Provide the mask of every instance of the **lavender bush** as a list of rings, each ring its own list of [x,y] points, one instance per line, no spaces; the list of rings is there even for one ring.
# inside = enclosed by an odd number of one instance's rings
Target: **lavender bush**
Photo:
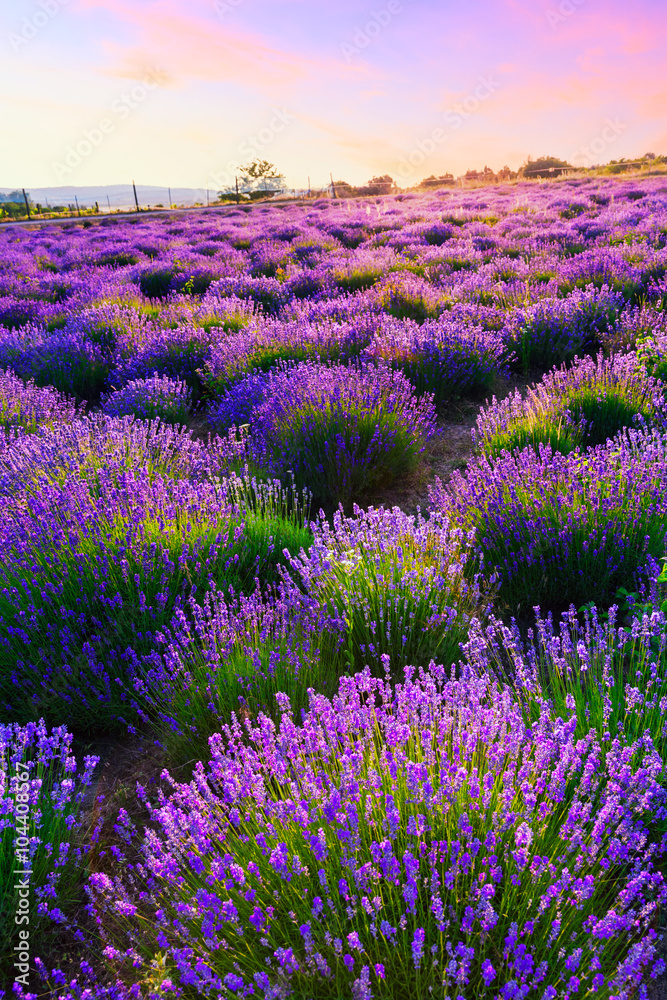
[[[193,438],[191,431],[157,421],[145,422],[132,417],[114,418],[96,412],[71,424],[39,429],[32,435],[5,442],[0,438],[0,496],[5,504],[21,498],[26,493],[40,493],[45,485],[62,484],[70,477],[88,482],[92,493],[99,489],[100,479],[117,480],[128,474],[142,474],[150,480],[156,477],[202,481],[227,475],[244,467],[246,459],[245,438],[234,429],[225,437],[216,437],[206,442]]]
[[[486,567],[499,572],[498,599],[514,613],[524,614],[538,604],[544,609],[565,610],[572,604],[578,607],[589,601],[609,607],[619,586],[633,587],[649,555],[655,560],[664,554],[667,529],[667,455],[665,438],[656,431],[626,431],[611,441],[580,454],[560,455],[544,444],[512,454],[506,452],[494,460],[484,455],[472,461],[465,473],[455,472],[447,488],[438,479],[430,492],[430,504],[464,530],[474,530]]]
[[[33,967],[33,958],[42,948],[53,948],[56,928],[67,922],[66,911],[81,889],[82,844],[84,803],[99,757],[85,756],[80,768],[72,752],[73,737],[64,726],[51,730],[41,721],[23,726],[13,723],[0,723],[0,922],[7,932],[0,955],[0,973],[7,984],[15,979],[27,987]],[[14,948],[27,940],[26,950],[31,957],[28,962],[21,961]]]
[[[595,350],[600,344],[602,337],[612,329],[623,303],[623,296],[605,287],[599,290],[592,286],[584,289],[574,288],[566,298],[548,299],[517,309],[508,322],[506,333],[509,345],[515,353],[524,375],[537,368],[545,370],[554,365],[572,361],[577,355]]]
[[[267,375],[264,397],[250,413],[249,450],[255,461],[281,477],[291,470],[298,485],[305,485],[311,490],[316,501],[331,503],[349,503],[373,487],[388,483],[414,470],[428,438],[435,432],[435,414],[431,397],[427,395],[419,399],[404,375],[384,367],[365,365],[358,367],[329,366],[307,362],[291,367],[283,367]]]
[[[268,396],[271,383],[267,373],[260,370],[255,370],[248,373],[226,389],[221,392],[220,396],[211,403],[207,413],[208,420],[212,427],[223,433],[227,432],[233,427],[249,428],[255,410]]]
[[[634,353],[604,358],[601,354],[595,362],[590,358],[577,359],[570,368],[563,367],[546,375],[539,383],[529,388],[525,399],[518,391],[500,402],[495,400],[482,410],[477,420],[476,440],[486,455],[495,456],[506,450],[520,450],[529,445],[548,444],[554,452],[568,453],[576,448],[602,444],[625,427],[656,426],[665,427],[667,418],[664,390],[659,381],[649,376]]]
[[[40,995],[50,995],[61,1000],[142,1000],[142,989],[137,983],[128,986],[117,980],[109,981],[108,977],[102,974],[102,982],[99,974],[87,959],[81,959],[76,975],[72,976],[71,970],[66,974],[59,968],[50,969],[38,956],[35,960],[35,972],[39,977]],[[34,1000],[37,995],[30,989],[25,990],[22,984],[17,983],[12,986],[11,1000]],[[152,980],[145,979],[150,990],[155,982],[157,989],[170,988],[169,983],[163,975]],[[9,998],[10,994],[1,994]]]
[[[202,380],[199,373],[205,362],[209,351],[216,338],[215,329],[207,329],[190,322],[173,327],[169,325],[149,328],[138,337],[134,335],[119,340],[112,361],[109,373],[109,382],[119,388],[130,382],[147,379],[159,375],[186,382],[192,391],[194,398],[198,400],[202,391]]]
[[[342,651],[342,636],[330,633],[329,618],[317,602],[304,596],[295,586],[287,586],[268,596],[257,591],[237,598],[218,592],[208,592],[198,604],[192,598],[183,609],[177,609],[170,622],[156,637],[156,649],[144,658],[133,682],[134,692],[157,727],[157,735],[171,765],[184,768],[208,757],[208,738],[223,729],[233,713],[255,717],[260,711],[277,716],[275,697],[278,692],[289,692],[296,712],[308,708],[308,689],[332,693],[345,666]]]
[[[551,616],[541,616],[538,608],[535,623],[525,638],[514,621],[509,626],[492,617],[485,627],[476,619],[472,624],[470,638],[464,646],[466,661],[474,671],[490,672],[514,685],[527,709],[527,720],[538,718],[545,698],[554,713],[562,717],[576,710],[578,736],[584,739],[591,729],[602,739],[606,733],[614,739],[623,737],[633,743],[648,732],[663,761],[667,760],[667,726],[664,719],[667,706],[667,675],[665,671],[665,649],[667,645],[667,619],[663,611],[635,612],[628,626],[619,626],[616,606],[605,616],[593,607],[586,610],[583,623],[572,608],[557,625]]]
[[[500,334],[442,318],[436,321],[429,321],[420,326],[410,321],[388,325],[374,338],[365,353],[368,358],[385,360],[404,373],[420,394],[427,393],[432,395],[437,406],[441,407],[464,394],[484,392],[490,388],[496,375],[506,373],[508,350]]]
[[[0,426],[7,430],[19,428],[27,432],[33,432],[40,426],[48,427],[63,422],[72,422],[77,417],[77,409],[74,401],[50,387],[39,388],[31,381],[25,383],[10,370],[0,371]]]
[[[405,274],[400,276],[396,275],[383,282],[378,296],[383,309],[388,315],[401,319],[409,319],[418,323],[423,323],[438,316],[444,305],[445,301],[438,289],[428,282],[412,274]]]
[[[309,551],[292,560],[307,590],[326,614],[330,631],[343,646],[347,669],[358,670],[369,664],[380,670],[383,656],[390,655],[395,670],[400,671],[409,663],[427,663],[436,658],[444,664],[458,660],[460,643],[466,636],[471,617],[481,612],[484,604],[477,575],[470,582],[464,573],[465,564],[475,559],[473,539],[452,528],[444,517],[436,513],[427,521],[406,515],[399,508],[362,510],[355,505],[352,517],[345,517],[341,509],[334,514],[332,527],[322,514],[314,526],[314,540]]]
[[[106,385],[109,372],[109,362],[101,348],[80,333],[57,330],[50,333],[42,329],[27,327],[20,330],[6,331],[0,327],[0,367],[12,369],[21,379],[34,381],[37,386],[50,386],[62,393],[82,399],[96,400]]]
[[[369,341],[373,325],[372,320],[363,323],[333,322],[329,319],[319,323],[310,323],[304,320],[283,322],[265,320],[235,335],[230,335],[212,346],[204,368],[200,374],[208,390],[215,395],[221,395],[240,379],[252,372],[268,372],[281,362],[286,363],[309,360],[331,362],[346,361],[360,354]]]
[[[148,831],[141,835],[145,892],[140,900],[137,881],[100,873],[90,879],[99,910],[126,924],[129,938],[107,947],[120,974],[130,966],[125,954],[128,943],[141,971],[159,950],[168,980],[201,996],[423,997],[431,994],[501,997],[536,995],[548,998],[596,991],[600,997],[630,998],[648,972],[661,970],[652,922],[667,893],[660,866],[664,848],[649,842],[645,816],[665,816],[664,764],[647,734],[633,743],[591,733],[578,740],[576,713],[560,719],[547,712],[529,727],[510,692],[484,677],[448,678],[446,670],[432,665],[428,672],[407,670],[404,684],[395,686],[366,672],[343,680],[333,701],[311,691],[309,713],[296,725],[287,696],[280,699],[283,715],[278,726],[265,717],[232,722],[210,741],[212,758],[207,770],[200,764],[191,784],[178,784],[151,809]]]
[[[101,410],[108,415],[117,417],[130,415],[149,420],[159,418],[166,423],[185,424],[192,410],[192,392],[184,381],[155,374],[152,379],[140,379],[132,381],[101,399]]]
[[[57,723],[65,719],[81,728],[117,727],[123,718],[134,721],[141,714],[126,685],[133,675],[136,655],[149,650],[153,638],[189,596],[222,586],[249,590],[274,578],[285,548],[295,553],[309,541],[300,506],[278,487],[241,479],[220,484],[127,475],[107,478],[101,474],[94,494],[85,482],[74,477],[26,496],[21,507],[9,508],[0,518],[0,532],[8,559],[0,570],[0,615],[6,627],[0,648],[0,687],[3,710],[18,719],[43,715]]]

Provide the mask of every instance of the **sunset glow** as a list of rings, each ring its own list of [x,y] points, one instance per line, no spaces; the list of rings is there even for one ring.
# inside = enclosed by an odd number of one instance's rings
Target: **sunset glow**
[[[440,3],[433,0],[385,0],[314,5],[300,0],[5,0],[0,17],[3,183],[8,185],[99,184],[137,179],[143,183],[221,187],[237,165],[258,154],[276,163],[291,186],[324,185],[332,175],[360,184],[376,173],[390,173],[404,186],[430,174],[508,164],[514,170],[530,155],[549,153],[582,165],[666,150],[667,85],[662,70],[667,32],[667,11],[657,0],[640,0],[631,7],[616,0],[480,0]],[[84,156],[70,155],[83,143]]]

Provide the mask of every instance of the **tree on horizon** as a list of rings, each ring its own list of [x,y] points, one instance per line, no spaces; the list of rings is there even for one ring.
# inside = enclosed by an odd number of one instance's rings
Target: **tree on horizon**
[[[568,161],[560,159],[554,156],[544,155],[535,160],[529,155],[526,161],[519,169],[519,176],[524,177],[542,177],[559,176],[569,169],[576,169]]]

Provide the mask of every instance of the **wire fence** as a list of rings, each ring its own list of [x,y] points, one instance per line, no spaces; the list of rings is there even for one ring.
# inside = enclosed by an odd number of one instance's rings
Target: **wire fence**
[[[31,192],[23,190],[0,196],[0,222],[31,221],[123,213],[204,208],[232,204],[250,204],[260,200],[321,198],[332,196],[330,184],[323,188],[289,188],[259,189],[240,184],[237,190],[219,192],[204,188],[176,188],[138,185],[132,184],[115,186],[111,191],[94,190],[93,194],[82,190],[66,189],[56,195],[53,190],[35,189]]]
[[[8,194],[0,194],[0,223],[55,220],[96,215],[124,214],[131,212],[155,212],[216,207],[235,204],[246,205],[268,200],[305,200],[327,198],[340,200],[352,197],[361,197],[367,192],[333,181],[323,187],[262,189],[243,184],[226,191],[215,191],[211,189],[127,184],[105,189],[84,189],[64,188],[55,195],[55,189],[18,189]],[[664,167],[661,157],[657,165],[645,159],[612,163],[594,169],[571,166],[527,167],[514,176],[514,180],[530,179],[535,180],[545,179],[544,175],[561,176],[582,173],[606,176],[621,173],[634,167],[645,173],[653,167],[656,171]],[[454,180],[454,185],[468,186],[468,178],[464,176]],[[485,180],[484,184],[506,182],[503,177],[494,181]]]

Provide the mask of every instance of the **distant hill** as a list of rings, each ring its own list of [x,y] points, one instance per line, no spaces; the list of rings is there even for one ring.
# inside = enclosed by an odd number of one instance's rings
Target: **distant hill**
[[[26,188],[27,193],[34,203],[53,206],[75,204],[75,195],[81,207],[92,207],[97,201],[102,211],[110,206],[115,209],[134,207],[134,196],[131,184],[122,185],[36,187]],[[154,206],[160,203],[167,208],[169,201],[168,187],[137,184],[137,196],[141,207]],[[172,187],[171,192],[171,203],[179,205],[192,205],[196,202],[207,204],[207,189],[196,188]],[[0,187],[0,193],[8,194],[15,190],[15,187]],[[211,189],[209,193],[212,201],[216,197],[217,192]]]

